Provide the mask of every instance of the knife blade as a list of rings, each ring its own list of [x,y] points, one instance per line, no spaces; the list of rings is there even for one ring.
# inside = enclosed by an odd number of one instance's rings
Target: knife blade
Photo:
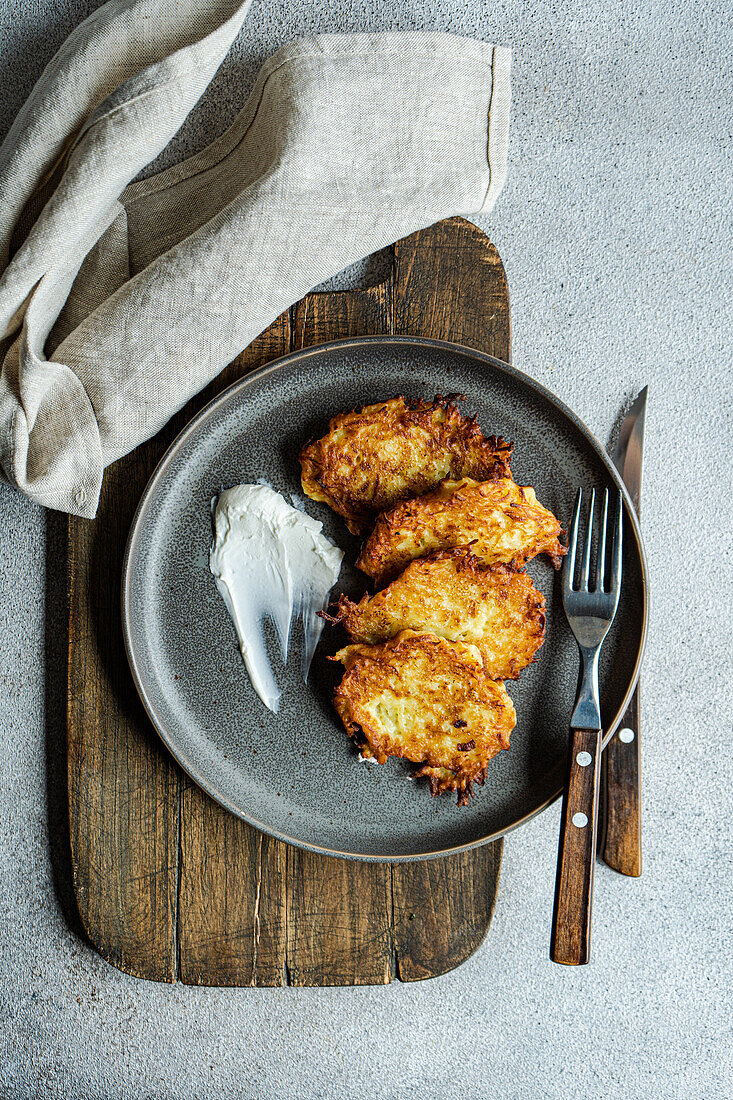
[[[633,502],[637,517],[640,513],[640,500],[642,481],[642,467],[645,420],[648,390],[646,385],[636,399],[622,424],[612,457],[615,465],[622,477]]]
[[[638,682],[620,725],[603,754],[604,830],[601,850],[604,861],[612,868],[627,876],[638,877],[642,869],[639,724],[639,687]],[[644,435],[648,387],[643,387],[623,422],[612,458],[624,481],[638,516],[640,512]]]

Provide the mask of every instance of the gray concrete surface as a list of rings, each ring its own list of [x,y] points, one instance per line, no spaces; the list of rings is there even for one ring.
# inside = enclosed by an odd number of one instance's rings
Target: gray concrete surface
[[[63,915],[69,888],[63,872],[63,525],[4,488],[0,493],[0,879],[2,890],[0,961],[0,1096],[11,1098],[407,1097],[434,1098],[721,1098],[733,1095],[730,950],[731,671],[731,372],[728,358],[730,278],[725,264],[730,238],[730,35],[720,3],[595,1],[589,3],[455,0],[283,2],[256,0],[245,32],[169,157],[209,142],[235,115],[260,60],[288,38],[311,30],[437,27],[509,44],[515,52],[509,183],[487,227],[505,260],[512,294],[515,363],[556,391],[605,440],[622,408],[645,382],[650,385],[644,519],[655,601],[643,680],[645,868],[641,881],[624,880],[600,865],[597,872],[593,964],[575,971],[554,967],[547,959],[558,815],[556,807],[507,840],[496,919],[482,949],[458,971],[425,984],[353,990],[266,991],[171,988],[135,981],[107,966],[74,935]],[[4,132],[42,67],[74,24],[95,5],[89,0],[6,0],[0,9],[0,128]]]

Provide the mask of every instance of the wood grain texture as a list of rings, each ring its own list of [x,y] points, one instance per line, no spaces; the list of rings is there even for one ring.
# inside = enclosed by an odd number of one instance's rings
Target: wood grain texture
[[[288,852],[288,925],[287,948],[289,982],[297,986],[388,984],[394,975],[391,922],[390,867],[384,864],[362,863],[321,856],[291,847]]]
[[[503,842],[499,840],[470,852],[393,867],[392,895],[393,899],[393,938],[395,953],[396,975],[403,981],[418,981],[454,969],[474,953],[485,937],[492,919],[497,897]]]
[[[453,218],[407,238],[396,245],[394,309],[394,331],[398,334],[418,335],[461,343],[486,352],[506,362],[510,360],[510,315],[508,285],[499,254],[480,229],[461,218]]]
[[[602,856],[607,865],[622,874],[632,877],[640,877],[642,869],[639,692],[638,684],[618,729],[604,750],[602,767],[603,781],[604,836],[601,845]],[[620,741],[619,732],[626,729],[631,730],[635,736],[631,742]]]
[[[127,669],[120,628],[119,583],[125,541],[139,493],[150,472],[149,456],[140,449],[111,468],[106,476],[97,521],[70,518],[70,603],[67,723],[70,840],[75,889],[80,917],[89,938],[105,959],[128,973],[144,975],[160,982],[176,978],[176,918],[178,871],[178,830],[179,774],[146,717]]]
[[[450,219],[396,244],[392,277],[378,286],[344,293],[312,294],[279,318],[155,438],[108,470],[97,520],[70,519],[69,705],[68,710],[69,809],[75,888],[88,938],[113,965],[144,978],[208,985],[355,985],[420,980],[453,969],[474,952],[489,928],[497,893],[502,841],[459,855],[409,864],[371,864],[334,859],[297,850],[260,834],[217,805],[175,766],[145,717],[127,668],[119,622],[119,581],[124,544],[137,500],[165,448],[194,413],[232,381],[287,351],[342,337],[394,332],[454,340],[508,360],[510,342],[508,293],[500,258],[483,233],[462,219]]]
[[[567,965],[581,965],[590,961],[593,884],[597,833],[601,752],[601,730],[573,729],[571,733],[566,784],[562,808],[551,947],[550,954],[553,961]],[[577,820],[576,815],[583,815],[583,819]]]
[[[275,986],[285,984],[287,910],[285,884],[287,847],[252,828],[213,801],[187,777],[182,778],[180,874],[178,921],[180,981],[190,984],[238,986],[242,985]]]

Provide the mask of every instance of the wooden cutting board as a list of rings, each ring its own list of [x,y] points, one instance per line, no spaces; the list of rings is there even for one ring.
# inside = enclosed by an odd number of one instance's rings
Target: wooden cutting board
[[[392,273],[385,282],[365,290],[311,294],[283,314],[154,439],[113,465],[106,474],[96,520],[69,519],[70,607],[68,675],[68,781],[70,837],[75,891],[80,915],[90,941],[106,960],[127,973],[152,980],[216,986],[357,985],[421,980],[454,969],[477,949],[489,927],[497,894],[502,848],[501,840],[464,854],[398,865],[346,861],[304,852],[263,835],[213,802],[173,762],[143,711],[129,672],[120,627],[119,591],[124,545],[138,499],[165,449],[191,416],[224,387],[270,360],[301,347],[355,335],[390,333],[418,335],[460,342],[508,361],[511,350],[507,283],[498,253],[479,229],[455,217],[404,239],[394,247]]]

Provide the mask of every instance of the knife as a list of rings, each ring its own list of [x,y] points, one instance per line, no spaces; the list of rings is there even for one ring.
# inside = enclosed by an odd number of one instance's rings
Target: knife
[[[601,852],[604,861],[613,869],[627,876],[638,877],[642,871],[641,835],[639,691],[638,682],[619,727],[602,754],[605,827]],[[612,458],[624,481],[638,516],[640,512],[644,431],[648,387],[644,387],[624,420]]]

